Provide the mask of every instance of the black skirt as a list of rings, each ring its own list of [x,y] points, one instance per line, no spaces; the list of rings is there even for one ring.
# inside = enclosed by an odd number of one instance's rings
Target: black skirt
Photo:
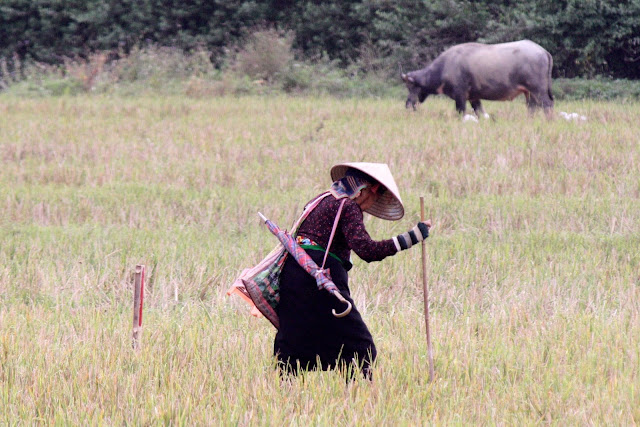
[[[279,367],[290,373],[297,373],[299,368],[305,370],[321,369],[326,370],[344,366],[349,367],[355,360],[366,377],[370,377],[370,366],[377,354],[373,339],[350,295],[347,272],[339,261],[329,256],[325,267],[329,268],[331,277],[343,296],[353,304],[353,308],[347,316],[339,319],[332,315],[332,309],[339,313],[345,310],[346,306],[324,289],[319,290],[314,278],[300,267],[292,257],[288,257],[281,274],[280,287],[280,301],[276,311],[279,317],[280,327],[274,340],[274,354],[278,360]],[[322,251],[308,250],[307,252],[317,264],[321,266],[324,255]]]

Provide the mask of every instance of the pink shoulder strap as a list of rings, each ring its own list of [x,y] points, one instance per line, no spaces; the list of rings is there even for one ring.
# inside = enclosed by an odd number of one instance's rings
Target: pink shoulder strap
[[[341,212],[346,201],[346,198],[342,200],[335,218],[330,237],[325,253],[322,264],[321,269],[325,269],[324,268],[326,261],[335,233],[341,214]]]
[[[301,215],[293,225],[292,228],[293,233],[296,233],[298,228],[304,220],[315,207],[319,204],[321,200],[330,195],[328,191],[321,194],[315,199],[310,202],[305,206]]]
[[[315,199],[306,205],[301,216],[299,218],[294,224],[292,228],[295,233],[300,225],[313,209],[318,205],[321,200],[330,195],[329,191],[320,195]],[[326,249],[325,254],[321,268],[324,269],[324,267],[335,233],[341,214],[344,205],[347,199],[345,197],[342,201],[337,212],[333,225],[329,241]]]

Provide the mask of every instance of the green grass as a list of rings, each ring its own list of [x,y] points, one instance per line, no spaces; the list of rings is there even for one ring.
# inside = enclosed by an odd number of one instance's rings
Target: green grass
[[[559,78],[553,80],[553,91],[556,99],[567,100],[590,99],[603,101],[606,100],[619,102],[626,99],[637,101],[640,97],[640,84],[637,80],[615,79],[599,77],[600,78],[586,79],[575,78],[571,79]]]
[[[534,425],[636,424],[640,422],[640,195],[638,125],[639,103],[557,102],[556,111],[577,112],[588,117],[587,122],[546,121],[541,113],[529,119],[523,102],[485,104],[492,119],[475,124],[460,122],[449,99],[431,98],[415,113],[405,110],[403,99],[345,99],[293,97],[212,98],[83,96],[34,99],[0,98],[0,423],[16,424],[349,425],[481,424]],[[353,296],[371,330],[380,353],[372,384],[360,380],[348,385],[335,373],[312,373],[304,379],[280,384],[270,356],[275,329],[265,320],[249,317],[246,303],[224,294],[241,269],[253,265],[277,243],[258,220],[258,209],[285,227],[291,224],[307,200],[330,185],[328,168],[341,161],[388,162],[405,202],[406,216],[397,223],[365,218],[370,235],[379,240],[408,230],[419,218],[419,197],[423,195],[434,226],[427,248],[431,322],[436,378],[429,384],[424,324],[420,248],[405,252],[378,263],[367,264],[356,258],[349,278]],[[139,262],[148,266],[141,352],[131,350],[132,272]]]

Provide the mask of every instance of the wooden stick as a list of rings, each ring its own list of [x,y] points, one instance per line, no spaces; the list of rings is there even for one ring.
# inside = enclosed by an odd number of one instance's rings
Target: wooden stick
[[[422,251],[422,260],[423,282],[424,308],[425,312],[426,334],[427,345],[429,364],[429,382],[432,382],[434,377],[434,368],[433,355],[430,332],[429,317],[429,305],[427,277],[426,256],[426,243],[423,239],[421,243]],[[424,202],[424,197],[420,196],[421,217],[421,221],[425,221]]]
[[[136,265],[134,279],[134,295],[133,318],[133,323],[132,346],[137,351],[140,347],[140,340],[142,328],[143,295],[144,293],[144,281],[145,265]]]

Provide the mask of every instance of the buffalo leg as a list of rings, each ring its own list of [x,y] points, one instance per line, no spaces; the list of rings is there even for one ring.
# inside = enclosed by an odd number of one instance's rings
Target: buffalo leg
[[[481,100],[473,100],[475,101],[470,101],[472,107],[477,117],[480,118],[481,114],[484,118],[489,118],[489,116],[485,111],[481,103]]]
[[[536,111],[539,106],[540,108],[540,103],[537,97],[534,93],[528,91],[524,93],[528,110],[530,116],[533,116]]]
[[[527,104],[530,115],[533,115],[538,108],[542,107],[544,111],[547,118],[551,118],[553,109],[554,102],[550,95],[548,91],[544,91],[526,92],[525,95],[527,100]]]
[[[464,96],[455,96],[454,98],[456,107],[456,111],[461,115],[464,116],[466,111],[466,100]]]
[[[546,91],[543,91],[540,96],[540,97],[542,101],[542,106],[544,110],[545,115],[547,119],[551,119],[553,115],[553,112],[554,100],[550,90]]]

